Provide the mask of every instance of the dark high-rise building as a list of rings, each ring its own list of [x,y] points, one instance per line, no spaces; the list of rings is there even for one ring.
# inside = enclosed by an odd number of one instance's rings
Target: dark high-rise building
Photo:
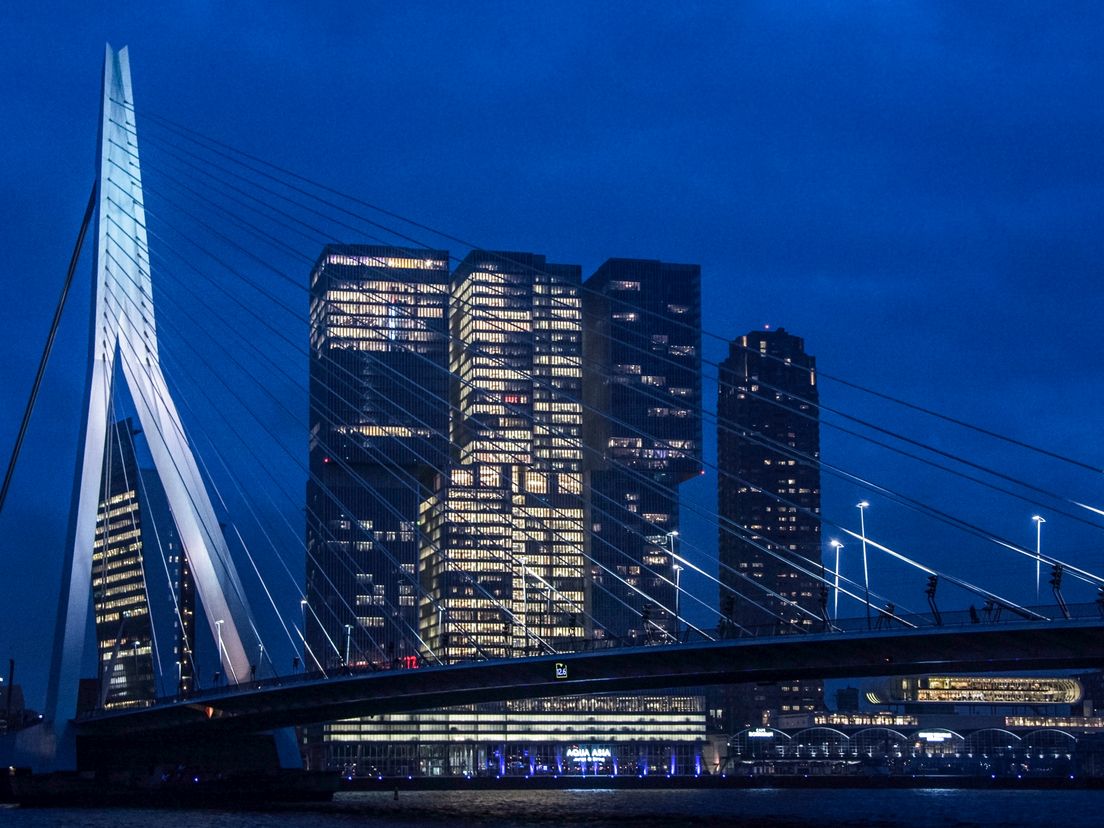
[[[719,541],[721,613],[730,619],[730,634],[784,634],[814,627],[822,613],[820,584],[813,575],[821,571],[819,436],[818,398],[814,357],[804,351],[804,340],[781,329],[750,332],[731,343],[729,356],[721,366],[718,405]],[[763,722],[766,711],[790,713],[817,709],[823,706],[823,689],[820,681],[796,680],[768,686],[738,688],[732,697],[730,725],[734,728]]]
[[[146,549],[156,549],[168,573],[170,594],[156,594],[152,600],[155,605],[164,598],[168,600],[173,620],[173,643],[172,652],[175,687],[170,686],[167,671],[164,679],[166,689],[172,688],[171,692],[186,694],[197,688],[198,666],[196,662],[195,638],[196,620],[196,589],[189,562],[180,543],[165,491],[154,468],[142,468],[139,473],[144,526],[153,531],[144,532],[148,542]]]
[[[311,273],[310,444],[310,478],[307,488],[307,581],[303,619],[307,632],[306,668],[332,668],[344,661],[386,663],[418,653],[417,578],[419,509],[435,470],[447,466],[448,392],[448,252],[365,245],[326,246]]]
[[[99,688],[98,706],[108,708],[129,707],[151,703],[155,697],[152,624],[143,563],[143,518],[139,476],[135,453],[133,423],[127,419],[113,423],[110,429],[103,470],[103,492],[99,505],[93,549],[92,586],[98,648]]]
[[[196,596],[194,583],[189,562],[174,534],[169,539],[169,562],[174,568],[174,594],[175,602],[174,637],[173,652],[177,668],[177,692],[185,695],[194,689],[197,670],[195,651],[195,600]]]
[[[641,640],[667,639],[676,631],[672,615],[679,609],[676,594],[680,566],[675,559],[679,521],[679,484],[701,473],[701,306],[699,266],[647,260],[610,259],[588,279],[584,307],[586,323],[585,396],[589,411],[600,412],[587,420],[588,461],[592,466],[591,479],[592,577],[595,585],[593,603],[598,635]]]
[[[423,506],[421,627],[425,652],[447,660],[485,655],[503,657],[569,649],[586,636],[588,621],[581,389],[582,317],[578,266],[553,264],[536,254],[472,251],[453,273],[450,313],[451,427],[453,462]]]

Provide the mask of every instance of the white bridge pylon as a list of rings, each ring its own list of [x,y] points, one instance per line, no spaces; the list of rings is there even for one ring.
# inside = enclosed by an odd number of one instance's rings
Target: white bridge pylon
[[[250,664],[247,652],[257,652],[256,634],[242,586],[160,366],[152,295],[152,286],[132,89],[127,49],[114,50],[106,46],[98,152],[99,165],[95,246],[95,277],[85,409],[80,443],[46,713],[57,729],[74,716],[90,614],[91,568],[113,386],[118,366],[130,392],[184,550],[214,639],[221,642],[221,670],[229,683],[250,680]]]

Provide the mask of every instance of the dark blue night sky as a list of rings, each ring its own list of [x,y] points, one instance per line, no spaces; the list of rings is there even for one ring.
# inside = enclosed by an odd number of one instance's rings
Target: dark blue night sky
[[[767,323],[803,336],[822,370],[1102,467],[1104,250],[1104,8],[1099,4],[803,3],[347,3],[186,3],[175,13],[144,13],[143,4],[38,2],[0,14],[1,133],[0,316],[0,447],[6,462],[94,174],[99,85],[104,42],[130,47],[144,164],[155,181],[159,149],[145,138],[143,111],[175,121],[301,174],[491,248],[537,251],[592,272],[609,255],[701,263],[707,331],[730,338]],[[0,518],[0,657],[16,657],[32,704],[43,691],[71,485],[85,348],[89,264],[83,264],[10,500]],[[1045,550],[1094,571],[1104,571],[1104,533],[1035,505],[993,495],[825,428],[823,458],[1025,546],[1034,544],[1033,512],[1047,515]],[[857,530],[856,500],[871,500],[867,527],[876,540],[1028,601],[1034,599],[1034,564],[889,503],[876,493],[825,475],[824,516]],[[876,401],[825,380],[820,401],[1073,500],[1104,508],[1104,477],[1039,457]],[[922,577],[872,562],[878,588],[899,593],[902,605],[923,607]],[[686,549],[715,550],[715,528],[688,514]],[[713,509],[715,478],[708,474],[683,491]],[[302,482],[285,463],[289,491],[302,492]],[[710,341],[705,357],[723,359],[724,343]],[[1092,592],[1070,586],[1069,600],[1091,600]],[[287,519],[302,522],[301,507],[287,502]],[[701,595],[715,602],[716,587],[702,580]],[[282,584],[280,594],[295,605],[293,585]],[[295,422],[277,424],[296,442]],[[948,592],[948,607],[972,600]]]

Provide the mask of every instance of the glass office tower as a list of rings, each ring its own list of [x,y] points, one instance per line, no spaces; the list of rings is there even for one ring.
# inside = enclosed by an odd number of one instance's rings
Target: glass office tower
[[[423,504],[421,566],[423,595],[420,615],[425,651],[450,660],[484,655],[501,657],[571,649],[588,634],[588,616],[581,391],[582,325],[578,266],[551,264],[538,254],[472,251],[452,275],[450,315],[450,379],[452,466],[437,477],[433,493]]]
[[[307,487],[307,581],[302,622],[307,630],[306,668],[329,669],[346,664],[386,664],[417,654],[417,526],[419,507],[436,470],[445,467],[448,400],[447,357],[448,253],[443,251],[364,245],[329,245],[323,251],[310,276],[310,477]]]
[[[92,566],[92,585],[99,663],[99,708],[124,708],[152,703],[155,696],[153,661],[153,630],[143,562],[144,547],[142,501],[134,440],[135,429],[129,418],[111,424],[103,471],[103,490],[98,509]]]
[[[669,640],[678,633],[673,617],[678,607],[676,592],[681,566],[676,559],[680,484],[701,473],[701,307],[699,266],[650,260],[610,259],[588,279],[584,301],[586,320],[586,402],[595,415],[587,419],[588,462],[591,466],[591,520],[596,634],[641,643]]]
[[[822,574],[820,509],[819,420],[815,358],[804,350],[804,340],[781,329],[754,331],[731,342],[729,356],[721,365],[718,404],[718,511],[720,516],[719,549],[721,572],[720,607],[731,623],[730,634],[785,634],[815,628],[822,615],[820,584],[811,573]],[[821,681],[798,680],[738,689],[730,702],[730,717],[735,727],[762,724],[775,714],[809,711],[823,707],[823,689]]]

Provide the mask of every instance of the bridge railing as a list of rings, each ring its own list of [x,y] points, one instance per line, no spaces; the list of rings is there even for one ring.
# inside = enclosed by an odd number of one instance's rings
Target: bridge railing
[[[941,612],[937,616],[932,613],[903,612],[892,608],[873,608],[870,615],[813,621],[802,625],[786,625],[780,622],[760,625],[738,627],[733,624],[706,631],[710,637],[723,639],[746,638],[800,634],[843,633],[861,633],[918,628],[989,626],[1005,623],[1038,621],[1045,622],[1066,620],[1060,608],[1054,605],[1045,605],[1018,607],[993,604],[987,606]],[[1104,619],[1104,603],[1097,602],[1066,605],[1070,621]],[[693,630],[682,633],[680,642],[703,641],[708,639]]]

